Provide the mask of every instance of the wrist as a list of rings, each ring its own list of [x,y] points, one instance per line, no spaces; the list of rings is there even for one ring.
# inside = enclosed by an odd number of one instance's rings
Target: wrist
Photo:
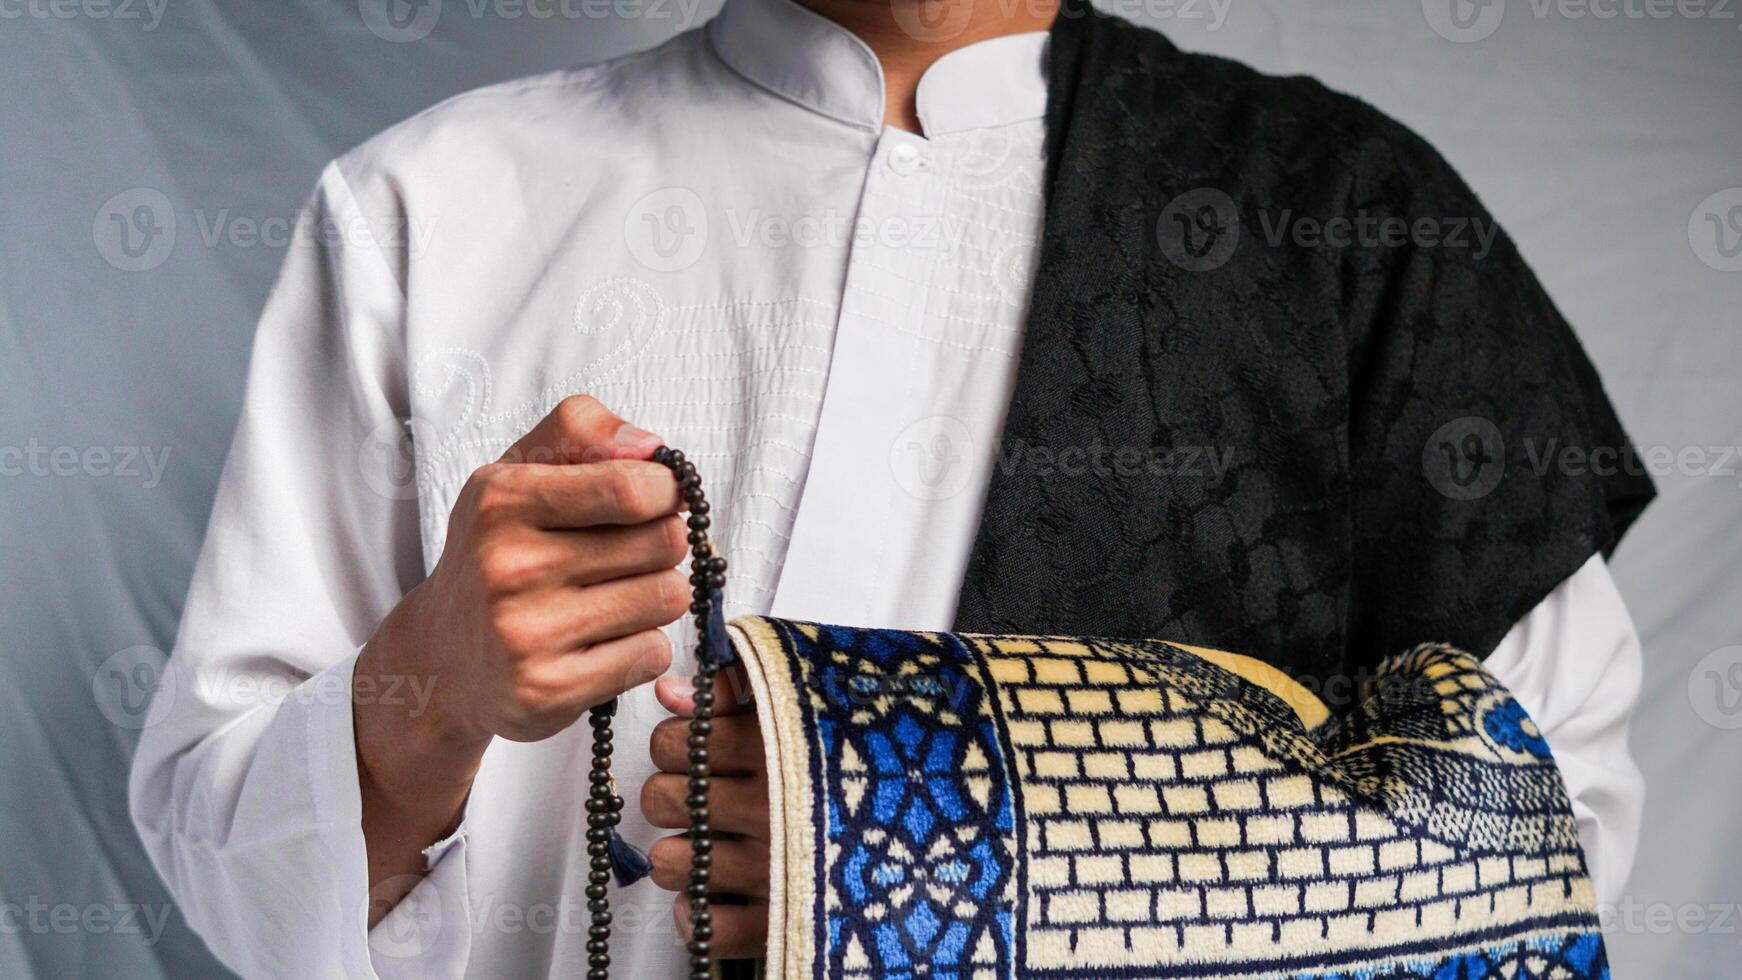
[[[395,809],[462,803],[491,736],[469,725],[456,696],[464,685],[456,683],[426,653],[431,648],[418,640],[416,608],[420,603],[419,585],[388,616],[359,653],[353,673],[352,704],[359,773],[366,795],[372,791]]]

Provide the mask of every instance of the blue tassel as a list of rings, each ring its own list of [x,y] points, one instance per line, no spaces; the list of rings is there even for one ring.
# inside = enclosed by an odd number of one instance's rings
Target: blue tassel
[[[621,837],[614,827],[608,830],[607,846],[617,884],[625,887],[645,878],[651,873],[652,865],[649,859],[644,853]]]
[[[703,653],[708,661],[723,667],[735,662],[736,656],[727,634],[723,609],[723,597],[721,588],[710,589],[709,597],[711,609],[707,625],[707,646]]]

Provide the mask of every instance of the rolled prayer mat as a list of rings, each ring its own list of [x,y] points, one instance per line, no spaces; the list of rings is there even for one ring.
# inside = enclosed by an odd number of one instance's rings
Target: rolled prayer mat
[[[765,618],[739,618],[728,629],[753,687],[769,763],[772,824],[770,930],[764,974],[788,980],[1063,978],[1607,978],[1607,958],[1570,804],[1547,744],[1517,701],[1474,658],[1444,646],[1424,646],[1392,658],[1357,685],[1353,706],[1337,713],[1284,673],[1248,657],[1154,641],[944,634],[844,628]]]

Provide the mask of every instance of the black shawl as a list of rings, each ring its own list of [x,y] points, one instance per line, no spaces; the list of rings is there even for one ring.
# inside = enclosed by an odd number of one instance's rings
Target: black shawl
[[[1582,347],[1514,246],[1451,167],[1423,140],[1366,104],[1304,78],[1272,78],[1227,60],[1181,52],[1158,34],[1069,2],[1051,32],[1046,226],[1019,375],[955,625],[962,631],[1161,638],[1253,654],[1326,688],[1418,643],[1445,642],[1485,657],[1516,622],[1593,555],[1611,550],[1654,493]]]

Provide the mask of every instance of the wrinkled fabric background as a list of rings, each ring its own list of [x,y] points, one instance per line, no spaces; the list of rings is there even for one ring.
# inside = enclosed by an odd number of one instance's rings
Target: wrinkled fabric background
[[[236,414],[254,322],[284,254],[289,225],[325,161],[389,124],[464,88],[640,49],[710,17],[715,0],[229,0],[0,0],[0,977],[184,977],[222,974],[170,904],[136,840],[126,812],[126,774],[153,668],[168,650]],[[1731,977],[1742,957],[1742,566],[1742,171],[1742,11],[1733,3],[1647,3],[1642,0],[1438,0],[1302,4],[1279,0],[1102,0],[1105,7],[1163,29],[1184,47],[1235,56],[1272,72],[1306,72],[1371,101],[1424,133],[1457,166],[1511,231],[1583,338],[1637,442],[1656,455],[1661,498],[1615,556],[1615,571],[1643,633],[1648,665],[1633,746],[1651,784],[1644,837],[1626,900],[1605,915],[1618,977]]]

